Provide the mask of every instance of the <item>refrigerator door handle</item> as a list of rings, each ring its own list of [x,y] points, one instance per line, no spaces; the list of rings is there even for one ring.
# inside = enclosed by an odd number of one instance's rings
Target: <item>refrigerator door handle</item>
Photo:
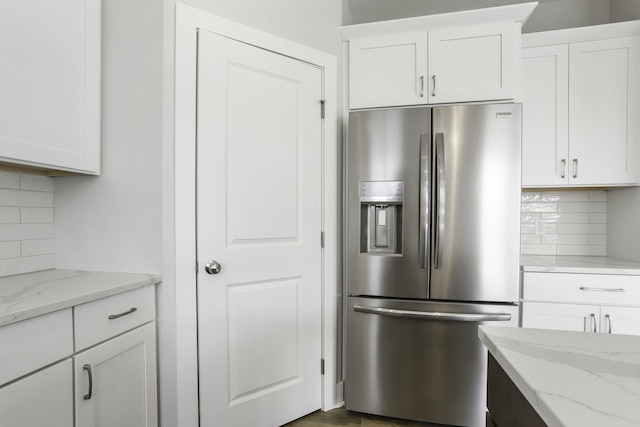
[[[500,321],[511,321],[511,313],[455,313],[433,312],[428,312],[408,310],[404,310],[376,307],[365,306],[357,304],[353,306],[355,311],[359,312],[387,316],[409,318],[429,320],[454,321],[465,322]]]
[[[435,213],[436,218],[435,233],[435,253],[434,268],[438,269],[442,268],[442,260],[444,248],[445,218],[445,201],[446,196],[445,169],[444,134],[439,132],[435,137],[436,174],[436,187],[435,200],[436,204]]]
[[[429,203],[430,185],[429,181],[431,158],[429,147],[430,134],[422,134],[420,137],[420,203],[419,234],[419,260],[420,268],[426,268],[428,264],[430,256],[429,251]]]

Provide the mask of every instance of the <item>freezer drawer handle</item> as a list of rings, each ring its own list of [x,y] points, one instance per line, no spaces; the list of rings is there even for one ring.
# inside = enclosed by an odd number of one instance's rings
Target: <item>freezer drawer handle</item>
[[[578,288],[582,291],[587,291],[606,292],[625,292],[625,288],[604,288],[584,287],[583,287]]]
[[[511,313],[454,313],[432,312],[427,312],[407,310],[403,310],[366,306],[358,305],[354,305],[354,311],[358,312],[382,315],[387,316],[411,318],[434,320],[470,322],[493,321],[511,321]]]

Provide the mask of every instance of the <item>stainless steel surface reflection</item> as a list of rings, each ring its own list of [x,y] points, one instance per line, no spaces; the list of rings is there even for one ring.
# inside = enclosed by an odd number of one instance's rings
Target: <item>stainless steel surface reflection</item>
[[[350,353],[347,364],[348,380],[346,384],[347,409],[355,411],[443,424],[462,426],[484,426],[486,407],[486,374],[487,352],[478,339],[477,326],[481,324],[493,324],[517,326],[518,307],[513,305],[445,303],[348,297],[347,321]],[[434,316],[428,319],[358,312],[353,307],[358,305],[370,306],[403,311],[425,312]],[[511,319],[491,322],[472,320],[479,314],[492,315]],[[451,313],[472,315],[470,319],[454,320],[445,316]]]
[[[520,161],[521,105],[499,104],[408,108],[351,112],[347,145],[347,245],[346,252],[347,322],[346,407],[351,410],[393,417],[460,426],[484,426],[486,407],[486,350],[477,338],[477,325],[488,322],[517,327],[519,286]]]

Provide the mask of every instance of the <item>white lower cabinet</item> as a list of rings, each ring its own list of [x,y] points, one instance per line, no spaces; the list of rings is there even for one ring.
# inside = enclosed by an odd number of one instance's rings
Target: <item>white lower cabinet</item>
[[[603,274],[533,273],[524,273],[523,281],[522,327],[601,333],[640,335],[640,276],[607,275]]]
[[[72,362],[70,358],[0,388],[0,425],[10,427],[27,427],[52,426],[69,427],[73,426],[73,405]]]
[[[156,335],[155,324],[155,290],[153,286],[147,286],[0,327],[0,426],[23,427],[156,427],[158,423],[157,408]]]
[[[149,427],[157,425],[155,335],[155,323],[150,323],[74,356],[76,427]]]

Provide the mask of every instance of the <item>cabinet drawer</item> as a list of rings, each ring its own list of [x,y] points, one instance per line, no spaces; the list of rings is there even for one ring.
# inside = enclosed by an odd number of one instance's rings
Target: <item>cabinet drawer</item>
[[[35,370],[69,356],[73,353],[73,336],[72,315],[70,308],[8,325],[0,328],[0,385],[29,373]]]
[[[120,334],[155,319],[155,290],[153,286],[147,286],[136,290],[130,291],[74,307],[75,349],[78,351]]]
[[[640,276],[607,275],[593,274],[547,273],[523,273],[523,300],[528,301],[541,301],[598,304],[608,304],[628,306],[640,306]]]

